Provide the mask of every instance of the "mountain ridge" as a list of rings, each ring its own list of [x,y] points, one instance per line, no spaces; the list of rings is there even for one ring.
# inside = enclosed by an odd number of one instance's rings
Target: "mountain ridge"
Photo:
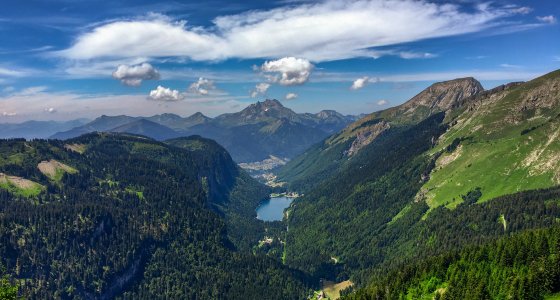
[[[149,131],[145,135],[160,140],[182,136],[199,135],[216,140],[228,149],[237,162],[253,162],[268,159],[270,155],[287,158],[293,157],[330,134],[339,130],[356,119],[351,116],[345,116],[334,111],[325,110],[315,114],[299,114],[284,106],[280,101],[273,99],[267,99],[249,105],[239,112],[223,114],[212,119],[199,112],[187,117],[182,117],[175,114],[166,113],[149,117],[131,117],[122,115],[113,117],[102,116],[89,123],[65,132],[60,132],[50,137],[54,139],[66,139],[78,136],[89,132],[116,131],[121,131],[125,128],[136,128],[130,133],[142,134],[140,129],[131,125],[124,125],[144,119],[169,128]]]
[[[560,213],[558,202],[560,140],[560,71],[555,71],[524,83],[511,83],[486,91],[479,90],[472,84],[471,95],[454,91],[450,102],[441,102],[438,93],[430,93],[434,100],[426,103],[439,103],[445,109],[436,113],[421,111],[428,116],[417,124],[414,117],[403,122],[398,114],[392,120],[386,112],[374,113],[342,130],[288,163],[280,171],[279,180],[288,182],[288,189],[306,194],[293,202],[287,217],[286,264],[337,281],[350,280],[363,286],[369,282],[369,272],[376,272],[380,278],[389,270],[402,270],[408,262],[460,249],[467,246],[478,247],[489,243],[500,237],[552,226]],[[379,128],[379,134],[350,157],[346,151],[359,139],[359,129],[389,124],[389,128]]]

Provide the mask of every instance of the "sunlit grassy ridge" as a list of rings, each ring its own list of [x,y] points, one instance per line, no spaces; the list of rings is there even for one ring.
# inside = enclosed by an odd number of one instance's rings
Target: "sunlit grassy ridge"
[[[481,187],[482,195],[478,201],[484,201],[502,195],[521,191],[553,186],[560,183],[560,107],[558,103],[560,99],[560,72],[555,72],[529,82],[497,93],[469,106],[455,119],[450,121],[453,126],[440,139],[437,146],[429,152],[430,156],[443,150],[457,139],[461,140],[460,146],[451,151],[444,151],[438,160],[428,182],[424,184],[421,193],[432,208],[442,205],[454,207],[463,200],[461,196],[478,187]]]

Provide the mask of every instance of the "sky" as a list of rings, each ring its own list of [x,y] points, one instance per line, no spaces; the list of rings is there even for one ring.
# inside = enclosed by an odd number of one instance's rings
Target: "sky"
[[[369,113],[400,104],[433,83],[461,77],[476,77],[486,89],[514,81],[526,81],[560,68],[560,3],[556,0],[453,0],[255,1],[212,0],[208,1],[163,1],[133,0],[122,1],[76,0],[5,0],[0,11],[0,123],[12,123],[30,120],[66,120],[112,115],[148,116],[161,113],[174,113],[187,116],[199,111],[209,116],[238,111],[251,103],[269,98],[277,99],[297,112],[317,112],[324,109],[333,109],[345,114]]]

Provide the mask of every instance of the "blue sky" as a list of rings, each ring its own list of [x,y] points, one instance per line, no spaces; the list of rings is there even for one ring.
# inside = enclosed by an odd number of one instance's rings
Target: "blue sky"
[[[297,112],[316,112],[323,109],[334,109],[347,114],[367,113],[400,104],[433,82],[469,76],[479,79],[487,89],[511,81],[527,80],[560,68],[560,4],[555,0],[527,1],[433,0],[275,1],[145,1],[52,0],[14,1],[5,2],[0,14],[0,122],[18,122],[28,120],[66,120],[82,117],[93,118],[102,114],[150,115],[169,111],[185,116],[200,111],[211,116],[226,112],[237,111],[250,103],[267,98],[276,98]]]

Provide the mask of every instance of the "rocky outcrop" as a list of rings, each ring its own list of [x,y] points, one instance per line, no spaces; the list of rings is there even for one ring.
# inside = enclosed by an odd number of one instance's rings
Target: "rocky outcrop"
[[[345,155],[350,156],[357,154],[359,150],[368,145],[374,140],[381,134],[390,128],[390,124],[384,121],[379,122],[374,124],[357,130],[356,137],[348,150],[346,150]]]
[[[416,114],[420,108],[424,108],[424,111],[420,112],[424,118],[436,112],[445,111],[458,106],[458,103],[462,103],[462,100],[476,95],[484,91],[484,89],[480,83],[473,78],[469,77],[436,83],[432,85],[399,107],[399,111],[407,115]]]

